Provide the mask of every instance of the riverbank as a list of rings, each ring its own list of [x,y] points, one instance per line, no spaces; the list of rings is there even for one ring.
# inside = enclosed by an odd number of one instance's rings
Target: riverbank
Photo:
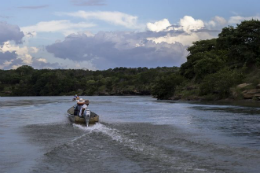
[[[218,92],[216,91],[212,94],[204,95],[200,95],[201,92],[199,86],[184,86],[186,87],[176,89],[176,91],[174,95],[168,98],[165,99],[168,100],[176,100],[197,101],[206,101],[229,102],[227,103],[234,102],[257,103],[260,102],[260,84],[247,83],[243,83],[229,89],[228,91],[230,94],[226,97],[223,98],[219,97]]]

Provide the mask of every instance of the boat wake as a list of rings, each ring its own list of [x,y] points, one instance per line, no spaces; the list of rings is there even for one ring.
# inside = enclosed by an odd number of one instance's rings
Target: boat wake
[[[125,130],[113,128],[101,123],[98,123],[94,125],[89,127],[85,127],[81,125],[76,124],[72,125],[76,128],[77,128],[86,132],[85,134],[79,137],[74,139],[74,141],[79,140],[77,139],[83,138],[88,134],[94,134],[92,135],[98,134],[98,136],[104,135],[103,136],[104,140],[108,143],[118,146],[118,145],[122,146],[119,148],[124,148],[134,154],[141,155],[142,158],[148,158],[154,160],[159,160],[164,163],[167,164],[171,165],[175,163],[174,169],[176,170],[180,170],[184,168],[185,167],[187,171],[192,170],[196,172],[207,172],[207,170],[205,169],[193,167],[195,166],[188,163],[186,163],[182,162],[179,158],[174,155],[167,153],[167,150],[165,150],[159,147],[160,146],[155,146],[149,143],[142,141],[142,135],[132,132]],[[117,142],[114,144],[112,143]]]

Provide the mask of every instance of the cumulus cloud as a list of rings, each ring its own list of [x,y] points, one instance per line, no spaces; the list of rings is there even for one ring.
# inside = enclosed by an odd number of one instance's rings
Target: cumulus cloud
[[[224,18],[219,16],[215,16],[213,19],[213,21],[214,21],[219,24],[222,25],[226,25],[227,23],[226,19],[224,19]]]
[[[212,31],[205,28],[210,24],[206,25],[202,20],[196,19],[190,16],[184,16],[184,17],[180,19],[179,23],[176,25],[171,25],[169,21],[166,19],[156,22],[148,28],[151,31],[163,33],[161,32],[165,32],[167,34],[163,35],[159,36],[159,35],[151,37],[152,36],[148,36],[147,39],[156,43],[164,43],[173,44],[180,43],[186,47],[192,45],[193,42],[204,39],[210,39],[214,37],[216,37],[216,33],[212,33]],[[217,24],[218,23],[224,22],[221,17],[216,17],[211,21],[215,20]]]
[[[219,33],[220,33],[222,28],[228,25],[231,25],[238,24],[242,21],[245,20],[260,19],[260,16],[243,17],[241,16],[233,16],[228,20],[222,17],[218,16],[213,17],[210,21],[203,21],[199,19],[195,19],[191,16],[184,16],[179,22],[177,25],[171,25],[169,21],[166,19],[153,23],[148,23],[147,25],[147,29],[153,32],[163,33],[164,32],[167,34],[163,35],[154,35],[156,36],[151,35],[147,37],[147,41],[148,40],[152,41],[158,44],[161,43],[166,43],[171,44],[180,43],[185,46],[191,46],[193,42],[201,40],[216,38],[218,34]]]
[[[171,26],[170,21],[169,23],[168,19],[165,19],[158,21],[154,23],[148,23],[147,25],[147,29],[151,31],[158,32],[166,30],[167,28]]]
[[[102,6],[106,5],[104,2],[104,0],[70,0],[73,5],[78,6]]]
[[[38,48],[34,47],[20,46],[15,45],[8,41],[1,46],[0,47],[0,69],[15,69],[23,65],[30,65],[34,67],[35,68],[58,68],[61,66],[57,63],[50,63],[44,58],[36,58],[31,55],[34,54],[38,52],[39,51]]]
[[[142,36],[147,34],[145,33],[141,33],[137,34],[133,32],[98,32],[94,37],[89,37],[84,34],[76,34],[66,37],[64,41],[56,43],[46,47],[47,51],[54,54],[57,58],[68,59],[72,60],[76,62],[85,61],[91,62],[97,69],[104,69],[122,66],[127,67],[146,67],[169,66],[175,66],[179,65],[184,62],[187,54],[186,47],[179,43],[172,44],[164,43],[156,43],[152,41],[148,41]]]
[[[160,43],[164,42],[169,44],[180,43],[185,46],[187,47],[192,45],[193,42],[201,40],[210,39],[216,37],[216,36],[218,32],[210,32],[207,30],[202,30],[204,31],[194,32],[189,34],[185,33],[179,34],[167,34],[166,36],[158,37],[150,37],[146,39],[156,42],[154,43]]]
[[[210,29],[220,29],[227,25],[228,23],[228,21],[222,17],[218,16],[215,16],[213,19],[206,23],[206,27]]]
[[[31,64],[32,62],[32,55],[31,57],[30,53],[34,53],[38,51],[39,50],[35,47],[31,47],[21,46],[12,45],[9,41],[7,43],[6,41],[2,47],[1,47],[0,51],[4,53],[7,52],[15,52],[17,54],[17,58],[21,59],[23,62],[27,64]]]
[[[22,39],[24,36],[23,32],[21,32],[19,27],[14,25],[9,24],[4,22],[0,22],[0,68],[3,68],[9,66],[14,62],[20,62],[23,60],[18,60],[18,55],[16,51],[12,47],[9,43],[10,43],[10,41],[17,43],[22,43]]]
[[[180,21],[180,26],[182,27],[185,32],[190,33],[192,32],[190,31],[196,31],[203,28],[204,27],[204,23],[203,21],[198,19],[199,20],[195,20],[193,17],[189,16],[184,16]]]
[[[38,61],[41,62],[47,63],[47,60],[43,58],[39,58]]]
[[[4,22],[0,22],[0,44],[1,46],[4,42],[8,41],[12,41],[11,40],[16,42],[17,43],[21,43],[22,39],[24,36],[23,32],[21,32],[19,27],[18,26],[9,24]]]
[[[163,37],[156,37],[148,38],[148,40],[154,41],[156,43],[160,43],[164,42],[166,43],[173,44],[177,42],[178,42],[185,46],[190,46],[193,42],[198,40],[200,39],[198,35],[199,34],[194,33],[190,34],[186,34],[174,35],[176,36],[169,34]]]
[[[15,51],[6,51],[4,52],[0,47],[0,69],[7,69],[14,68],[11,66],[17,63],[19,64],[22,63],[22,60],[17,58],[18,57]]]
[[[57,20],[59,21],[54,21],[40,22],[35,25],[23,27],[20,29],[26,33],[32,35],[38,32],[63,32],[65,35],[68,34],[75,32],[80,29],[84,29],[95,26],[95,24],[82,22],[78,23],[71,23],[70,21],[66,20]]]
[[[133,28],[135,29],[141,27],[137,25],[137,21],[138,17],[123,13],[119,12],[101,11],[95,12],[77,11],[79,12],[67,13],[57,13],[57,15],[64,15],[76,17],[82,18],[87,20],[88,19],[96,19],[100,20],[116,25],[123,26],[127,28]]]
[[[199,19],[195,19],[191,16],[185,16],[179,21],[178,25],[174,25],[170,24],[170,22],[166,19],[161,20],[154,23],[147,23],[147,29],[150,31],[156,32],[167,31],[172,31],[170,30],[179,31],[183,31],[187,33],[191,33],[191,32],[199,30],[205,27],[205,25],[203,21]]]
[[[238,24],[242,21],[245,20],[249,20],[256,19],[260,20],[260,16],[258,15],[256,16],[245,17],[241,16],[234,16],[230,17],[230,19],[228,21],[229,24]]]
[[[3,46],[0,47],[0,69],[15,69],[23,65],[29,65],[34,67],[35,68],[40,68],[38,69],[45,68],[59,68],[61,67],[60,64],[56,63],[50,63],[44,58],[36,58],[31,55],[38,52],[38,49],[35,47],[18,46],[14,45],[9,42],[5,42]]]

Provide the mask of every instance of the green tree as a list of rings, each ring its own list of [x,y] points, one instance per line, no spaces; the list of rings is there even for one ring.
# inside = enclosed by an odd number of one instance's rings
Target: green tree
[[[172,74],[168,76],[166,76],[158,80],[155,84],[152,89],[152,95],[158,99],[162,100],[163,99],[168,99],[172,96],[173,96],[175,92],[176,86],[181,84],[184,80],[182,76],[176,74]]]
[[[224,67],[224,65],[225,61],[224,61],[217,55],[215,51],[213,52],[197,53],[197,55],[199,54],[202,58],[196,62],[196,63],[194,66],[195,79],[199,82],[200,81],[206,76],[213,73],[217,72],[219,70]]]
[[[20,76],[28,75],[31,74],[34,70],[31,66],[25,65],[21,66],[16,69],[16,71]]]
[[[194,68],[198,61],[206,57],[203,55],[208,52],[213,51],[216,49],[216,39],[212,39],[210,40],[206,40],[198,41],[194,42],[192,46],[191,46],[186,50],[188,50],[190,54],[187,57],[187,62],[183,63],[180,68],[180,74],[189,79],[191,79],[195,77],[196,73]]]
[[[242,67],[245,63],[249,66],[256,64],[260,66],[260,21],[252,19],[248,21],[244,21],[239,24],[238,24],[236,28],[232,27],[229,27],[223,28],[222,32],[219,34],[219,38],[217,40],[217,47],[221,49],[224,49],[228,51],[228,59],[230,64],[232,64],[237,67]]]

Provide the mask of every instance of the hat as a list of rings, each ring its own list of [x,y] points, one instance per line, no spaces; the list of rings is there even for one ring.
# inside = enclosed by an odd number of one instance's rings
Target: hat
[[[85,102],[85,100],[81,98],[78,100],[77,99],[77,104],[84,104]]]

